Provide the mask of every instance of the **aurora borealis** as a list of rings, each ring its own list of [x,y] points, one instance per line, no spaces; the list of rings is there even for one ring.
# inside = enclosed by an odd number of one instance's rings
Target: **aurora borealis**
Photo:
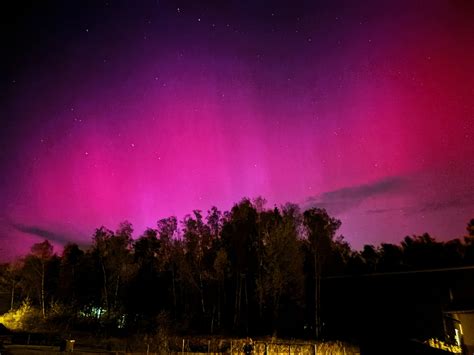
[[[104,225],[114,229],[125,218],[134,224],[136,236],[169,214],[181,218],[194,209],[208,210],[213,205],[225,211],[243,197],[266,197],[269,207],[291,201],[303,207],[320,205],[342,220],[341,234],[357,249],[365,243],[395,242],[407,235],[428,232],[441,240],[463,236],[467,222],[474,216],[474,70],[474,4],[470,1],[203,1],[113,1],[25,2],[6,12],[2,36],[6,51],[2,59],[0,183],[0,260],[21,254],[46,237],[59,246],[67,241],[88,244],[94,228]]]

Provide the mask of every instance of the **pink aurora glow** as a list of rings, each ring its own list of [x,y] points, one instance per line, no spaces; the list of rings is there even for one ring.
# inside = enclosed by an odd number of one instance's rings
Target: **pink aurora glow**
[[[231,24],[243,33],[228,30],[224,21],[215,20],[215,34],[209,17],[197,22],[192,11],[182,20],[194,23],[165,38],[159,25],[136,29],[123,40],[115,39],[102,48],[103,39],[114,31],[98,27],[76,39],[58,60],[59,66],[45,62],[46,54],[38,53],[40,70],[34,71],[30,65],[23,68],[11,89],[9,114],[22,123],[12,128],[16,134],[7,139],[7,158],[0,225],[4,259],[26,252],[31,244],[49,234],[58,247],[68,240],[88,244],[94,228],[105,225],[113,229],[125,218],[134,224],[137,236],[160,218],[175,214],[180,218],[194,209],[206,210],[213,205],[226,210],[243,197],[265,196],[270,206],[291,201],[304,206],[322,205],[344,222],[341,231],[353,246],[399,240],[407,234],[429,232],[443,240],[462,236],[467,221],[473,217],[474,167],[469,161],[474,152],[472,141],[473,128],[474,46],[467,46],[473,29],[455,9],[440,23],[444,9],[440,5],[427,13],[413,12],[403,18],[350,15],[339,28],[326,18],[327,34],[323,34],[306,18],[297,33],[288,23],[272,34],[265,33],[265,22],[255,29],[242,16]]]

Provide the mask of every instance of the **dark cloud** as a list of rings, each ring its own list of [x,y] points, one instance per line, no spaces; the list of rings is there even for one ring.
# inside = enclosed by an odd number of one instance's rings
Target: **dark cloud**
[[[61,233],[35,226],[31,226],[17,223],[13,223],[12,226],[17,230],[26,233],[30,234],[35,235],[42,238],[47,239],[52,242],[55,242],[61,244],[65,244],[71,241],[70,236]]]
[[[464,194],[459,196],[445,197],[440,196],[437,200],[431,200],[420,203],[407,209],[407,212],[412,213],[423,213],[439,211],[453,208],[457,208],[465,207],[474,206],[474,193],[469,194]]]
[[[317,207],[324,208],[330,213],[337,214],[344,212],[359,206],[366,199],[377,196],[398,192],[406,188],[409,183],[407,179],[402,177],[390,177],[373,183],[347,187],[336,190],[323,193],[317,196],[308,198],[305,204],[305,208]]]
[[[452,209],[462,209],[468,207],[474,207],[474,193],[468,193],[448,190],[442,194],[434,194],[427,196],[417,196],[417,193],[427,186],[429,186],[429,182],[420,179],[417,183],[411,182],[407,187],[406,192],[409,192],[413,198],[412,201],[404,206],[375,209],[370,209],[365,212],[368,214],[379,214],[395,212],[401,212],[405,215],[423,214],[430,213]]]
[[[393,177],[378,181],[371,184],[367,184],[344,188],[337,190],[329,192],[323,193],[321,196],[322,199],[331,201],[334,200],[355,200],[364,199],[373,196],[393,191],[398,190],[406,184],[405,180],[399,177]]]
[[[370,209],[365,212],[368,214],[379,214],[388,213],[396,211],[400,211],[403,209],[399,208],[385,208],[381,209]]]

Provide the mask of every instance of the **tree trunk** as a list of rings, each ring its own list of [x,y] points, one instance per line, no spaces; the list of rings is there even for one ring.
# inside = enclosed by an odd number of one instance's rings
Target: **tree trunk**
[[[277,328],[279,315],[279,307],[281,295],[281,289],[277,291],[276,290],[276,294],[274,298],[273,305],[273,329],[273,333],[276,337],[277,332]]]
[[[13,310],[14,302],[15,286],[16,285],[15,281],[12,281],[11,295],[10,310]]]
[[[319,288],[319,284],[318,280],[319,278],[318,261],[317,254],[318,253],[314,252],[314,278],[315,286],[314,292],[315,312],[314,316],[315,326],[315,333],[316,339],[319,339]]]
[[[101,264],[103,275],[103,283],[104,295],[104,299],[107,312],[108,310],[109,312],[108,292],[107,285],[107,277],[104,264],[101,260]]]
[[[221,293],[220,288],[221,288],[220,284],[218,284],[217,293],[217,326],[220,330],[221,309]]]
[[[177,318],[178,311],[177,308],[177,299],[175,282],[175,278],[174,265],[171,269],[172,277],[172,285],[173,303],[175,315],[175,318]]]
[[[204,295],[203,286],[202,277],[201,273],[199,273],[200,287],[199,286],[200,292],[201,303],[202,313],[205,314],[205,310]]]
[[[245,284],[244,282],[245,299],[246,315],[245,323],[246,327],[246,332],[248,335],[249,330],[248,326],[249,320],[249,313],[248,300],[247,283],[247,279],[245,274],[244,279]]]
[[[44,288],[45,282],[45,266],[43,261],[42,266],[41,285],[41,301],[42,313],[44,319],[45,317],[45,292]]]
[[[212,335],[214,332],[214,321],[216,310],[216,306],[214,305],[213,307],[211,319],[210,332]]]
[[[75,286],[75,268],[73,264],[72,267],[72,298],[71,300],[73,305],[75,306],[76,293]]]
[[[321,265],[318,264],[318,269],[317,288],[317,322],[318,320],[317,327],[317,333],[318,337],[321,337],[322,330],[321,315]]]
[[[117,277],[115,292],[114,299],[114,307],[116,310],[117,306],[117,303],[119,287],[120,279],[120,273]]]
[[[234,327],[238,327],[236,326],[240,323],[241,293],[241,281],[242,279],[240,273],[237,276],[236,292],[235,299],[234,321]]]

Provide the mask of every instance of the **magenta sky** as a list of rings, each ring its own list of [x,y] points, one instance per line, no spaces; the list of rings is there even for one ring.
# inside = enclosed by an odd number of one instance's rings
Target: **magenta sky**
[[[206,210],[213,205],[225,210],[244,197],[265,196],[269,206],[290,201],[305,207],[321,206],[342,220],[342,233],[356,249],[367,243],[396,242],[408,234],[428,232],[442,240],[463,236],[467,221],[474,217],[474,69],[474,7],[470,1],[363,1],[357,4],[351,1],[236,1],[208,2],[143,1],[131,7],[120,1],[100,2],[51,2],[8,13],[7,56],[1,60],[5,71],[1,101],[0,260],[22,254],[34,243],[47,237],[59,246],[66,241],[89,243],[94,228],[104,225],[114,229],[125,218],[134,224],[137,236],[159,219],[173,214],[181,218],[194,209]]]

